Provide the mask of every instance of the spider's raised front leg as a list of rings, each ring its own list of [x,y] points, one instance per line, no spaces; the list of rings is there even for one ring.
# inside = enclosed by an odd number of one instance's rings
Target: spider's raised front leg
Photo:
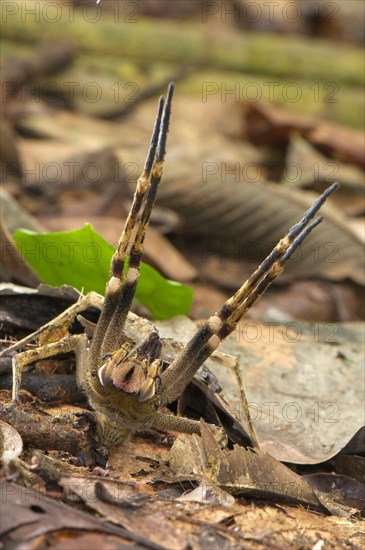
[[[318,218],[309,223],[329,195],[338,188],[338,184],[333,184],[317,199],[307,211],[299,222],[291,228],[286,236],[279,242],[268,256],[251,276],[231,298],[227,300],[220,310],[203,325],[162,375],[161,380],[161,404],[170,403],[178,398],[184,390],[198,369],[219,345],[221,341],[235,329],[239,321],[274,280],[283,271],[285,264],[292,254],[314,227],[321,222],[323,218]]]
[[[160,365],[158,361],[159,347],[148,341],[138,350],[126,350],[126,337],[123,331],[135,292],[139,276],[144,241],[155,199],[162,175],[174,85],[170,84],[166,99],[160,98],[157,116],[144,169],[138,181],[131,208],[116,251],[111,261],[111,276],[107,286],[103,309],[98,322],[87,357],[87,363],[79,366],[78,379],[88,395],[90,404],[96,412],[99,435],[109,445],[124,441],[132,432],[150,427],[150,420],[155,412],[155,405],[152,399],[158,379]],[[141,352],[148,354],[146,359],[141,360]],[[138,361],[131,356],[138,351]],[[127,253],[130,257],[127,263]],[[138,401],[140,396],[143,402]]]
[[[13,376],[12,399],[12,403],[17,403],[19,399],[19,394],[23,369],[26,365],[51,357],[61,354],[77,350],[76,356],[77,362],[85,361],[87,345],[87,338],[85,334],[77,334],[75,335],[70,335],[56,342],[52,343],[30,350],[20,353],[13,357],[12,362]]]
[[[174,86],[170,83],[165,104],[164,98],[160,98],[157,116],[146,161],[142,175],[138,180],[133,202],[126,223],[111,264],[111,277],[107,286],[104,307],[98,322],[90,350],[90,359],[88,368],[91,384],[97,377],[98,371],[103,364],[102,358],[117,351],[122,343],[122,332],[135,292],[138,280],[145,236],[162,174],[165,155],[165,150],[171,110],[171,104]],[[126,257],[129,251],[129,265],[124,269]],[[143,205],[143,210],[137,223],[137,219]],[[133,231],[137,224],[137,228],[133,237]]]

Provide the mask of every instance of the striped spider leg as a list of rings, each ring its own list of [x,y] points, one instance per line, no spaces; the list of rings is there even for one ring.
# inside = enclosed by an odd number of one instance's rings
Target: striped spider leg
[[[114,256],[111,263],[111,277],[107,286],[104,304],[90,348],[79,365],[77,374],[79,383],[88,395],[91,406],[95,409],[101,436],[110,444],[122,441],[135,430],[151,427],[155,414],[156,403],[154,398],[162,364],[160,357],[161,345],[157,331],[153,331],[146,340],[138,348],[126,350],[123,344],[124,338],[123,331],[136,289],[139,276],[144,241],[161,178],[166,151],[166,143],[169,125],[174,84],[169,85],[166,100],[160,99],[157,116],[143,173],[138,180],[133,202]],[[129,261],[125,260],[129,252]]]
[[[96,412],[97,421],[105,416],[105,412],[115,418],[122,428],[122,440],[129,431],[128,416],[132,417],[131,426],[135,426],[137,419],[127,413],[127,421],[118,413],[118,409],[124,410],[122,395],[126,396],[126,408],[132,403],[127,399],[139,394],[146,399],[154,394],[156,382],[159,378],[159,367],[161,362],[157,358],[160,352],[160,343],[157,331],[147,337],[144,343],[134,346],[133,341],[124,335],[123,330],[137,286],[145,236],[162,173],[174,86],[170,84],[165,102],[164,98],[160,98],[156,120],[146,161],[143,172],[137,183],[137,187],[130,212],[111,264],[111,277],[106,289],[105,301],[95,293],[91,293],[72,306],[57,318],[5,351],[4,356],[12,353],[38,337],[48,329],[70,326],[77,315],[91,305],[101,306],[101,313],[90,342],[87,334],[67,336],[58,341],[20,353],[13,357],[13,404],[18,401],[23,368],[28,364],[62,353],[76,351],[76,371],[78,384],[83,388]],[[108,423],[99,426],[99,434],[104,439],[113,441],[120,439],[119,431],[111,419],[109,430]],[[109,408],[110,394],[118,394],[118,406]],[[129,263],[124,270],[127,253],[129,252]],[[138,420],[138,426],[144,423]],[[110,380],[113,384],[107,387]]]
[[[289,258],[306,237],[323,219],[314,217],[329,195],[337,188],[337,183],[330,186],[312,205],[297,224],[293,226],[251,276],[241,287],[197,332],[172,362],[166,362],[161,355],[161,341],[153,325],[148,335],[138,338],[130,334],[131,318],[130,308],[137,287],[145,237],[163,171],[174,84],[170,84],[165,101],[161,97],[144,169],[138,181],[131,208],[111,264],[111,276],[106,288],[106,293],[100,316],[90,342],[90,335],[72,335],[69,340],[63,342],[64,351],[75,349],[77,382],[85,392],[96,416],[99,438],[107,446],[121,444],[134,432],[151,428],[188,433],[200,433],[200,425],[198,421],[164,412],[161,408],[179,398],[199,368],[229,334],[236,328],[237,324],[262,294],[280,274]],[[36,359],[37,351],[41,359],[56,354],[57,343],[32,351],[31,358],[26,351],[13,358],[14,399],[18,395],[22,367]],[[82,311],[81,304],[75,311]]]
[[[325,190],[323,194],[317,198],[298,223],[291,228],[285,237],[281,239],[264,261],[234,295],[226,301],[219,311],[209,318],[207,322],[203,325],[162,375],[161,380],[161,404],[171,403],[182,393],[199,368],[219,345],[221,341],[229,335],[236,327],[241,318],[245,315],[256,301],[271,284],[282,272],[286,262],[311,231],[322,221],[321,217],[317,218],[310,222],[330,194],[338,188],[339,184],[335,183]]]

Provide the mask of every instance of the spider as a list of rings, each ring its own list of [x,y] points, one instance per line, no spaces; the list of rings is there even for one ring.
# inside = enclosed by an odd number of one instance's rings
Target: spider
[[[175,358],[168,361],[161,352],[163,345],[157,331],[150,322],[140,324],[142,319],[130,312],[138,280],[145,237],[163,171],[174,86],[172,82],[168,88],[166,99],[160,98],[152,136],[143,172],[138,180],[131,208],[111,263],[111,276],[106,286],[105,299],[91,292],[47,325],[54,327],[71,324],[77,315],[91,305],[95,305],[102,310],[94,331],[84,323],[85,330],[83,334],[69,335],[56,342],[31,350],[19,353],[13,357],[13,403],[18,401],[23,367],[28,364],[63,352],[75,351],[77,382],[86,393],[91,407],[95,412],[99,440],[107,447],[122,444],[135,432],[153,428],[158,430],[200,434],[200,421],[164,412],[164,407],[178,399],[199,369],[221,343],[236,327],[238,323],[260,296],[281,273],[287,260],[314,227],[321,223],[322,217],[313,218],[328,196],[337,188],[337,183],[330,186],[312,205],[297,224],[293,226],[251,276],[223,306],[201,326],[187,344],[180,347]],[[24,344],[38,336],[46,326],[9,348],[5,353],[21,348]]]

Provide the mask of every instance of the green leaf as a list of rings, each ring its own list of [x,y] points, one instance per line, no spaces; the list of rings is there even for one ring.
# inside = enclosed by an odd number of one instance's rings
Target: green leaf
[[[105,241],[94,229],[91,224],[85,224],[83,228],[71,231],[48,233],[39,233],[19,228],[14,234],[15,241],[21,254],[33,268],[40,278],[46,283],[53,286],[70,285],[85,293],[93,290],[101,294],[105,293],[105,285],[109,278],[109,271],[111,258],[114,252],[114,247]],[[150,266],[142,263],[141,273],[136,292],[136,298],[147,307],[156,319],[168,319],[176,315],[188,314],[192,305],[193,292],[191,288],[176,282],[167,280],[163,276]]]

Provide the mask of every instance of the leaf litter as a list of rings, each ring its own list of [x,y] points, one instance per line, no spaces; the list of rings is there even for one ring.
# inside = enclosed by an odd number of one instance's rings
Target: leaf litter
[[[260,343],[264,345],[260,352],[242,325],[235,341],[228,339],[223,350],[208,363],[213,374],[202,371],[178,406],[180,412],[188,411],[200,417],[220,419],[229,435],[230,443],[217,444],[216,435],[205,430],[202,438],[178,438],[154,433],[136,437],[123,451],[114,450],[107,459],[92,437],[92,421],[83,403],[66,414],[65,405],[48,406],[29,395],[19,426],[19,432],[29,432],[28,420],[36,411],[33,434],[46,425],[55,441],[68,422],[74,446],[53,450],[49,440],[44,446],[46,453],[36,462],[32,447],[42,446],[30,436],[20,457],[18,444],[5,465],[5,477],[19,481],[22,485],[7,482],[1,487],[7,499],[5,535],[11,543],[30,541],[34,544],[45,542],[44,532],[53,531],[52,543],[60,544],[59,531],[71,546],[84,539],[87,547],[104,547],[132,540],[134,547],[185,548],[187,539],[191,545],[229,548],[239,546],[260,548],[293,546],[315,548],[360,546],[361,532],[354,515],[363,508],[363,488],[354,481],[363,481],[363,420],[361,409],[362,377],[360,367],[362,324],[271,325],[264,322],[250,328],[262,332]],[[125,158],[113,123],[105,123],[77,113],[46,111],[44,102],[38,110],[28,112],[18,123],[32,135],[52,136],[56,142],[46,139],[26,151],[31,141],[20,139],[22,154],[41,155],[58,157],[55,150],[62,151],[66,162],[75,159],[72,155],[76,143],[81,153],[77,160],[85,163],[98,151],[108,159]],[[363,167],[362,142],[357,134],[292,116],[290,131],[296,130],[323,152],[339,153],[340,158]],[[345,276],[361,281],[361,257],[355,252],[354,259],[325,266],[326,276],[340,279]],[[23,295],[17,317],[8,311],[6,320],[16,333],[16,323],[26,331],[33,320],[28,306],[33,297]],[[173,336],[165,333],[165,353],[176,352],[170,340],[188,333],[190,320],[181,318],[173,323]],[[236,388],[237,376],[243,378],[252,425]],[[145,142],[143,128],[137,127],[129,143],[129,152]],[[38,492],[33,492],[31,473],[36,471],[43,483],[46,499]],[[340,250],[359,250],[359,240],[348,234]],[[176,180],[185,180],[187,167],[185,151],[185,163],[174,163]],[[181,120],[181,135],[201,144],[203,136],[187,133],[188,124]],[[323,506],[338,516],[315,515],[301,507],[309,504],[319,511]],[[247,143],[240,143],[240,150],[262,160],[262,154]],[[98,512],[103,521],[89,515],[81,518],[74,505]],[[237,446],[236,438],[254,443],[253,433],[262,449]],[[1,431],[6,440],[20,441],[18,436],[7,428]],[[221,139],[216,150],[234,149],[233,143]],[[258,116],[273,121],[276,115],[263,108]],[[214,150],[205,129],[204,141],[206,152]],[[112,522],[127,526],[128,531],[113,531]],[[311,369],[308,365],[308,355],[319,357]],[[235,371],[235,356],[240,356],[241,372]],[[275,129],[263,137],[272,142]],[[345,224],[337,220],[334,224],[344,230]],[[279,504],[283,500],[303,506]],[[233,151],[230,162],[240,157]],[[293,135],[286,131],[285,139],[291,140]],[[4,404],[8,394],[4,391],[1,398]],[[289,210],[296,201],[287,200]],[[73,507],[59,503],[60,497]],[[146,538],[134,536],[142,530]],[[327,472],[336,465],[336,474]],[[20,315],[22,307],[28,319]],[[41,523],[42,515],[50,521]],[[272,191],[276,201],[280,194]],[[279,461],[292,464],[289,468]],[[280,115],[276,130],[280,130]],[[145,512],[146,522],[140,520]],[[203,381],[209,389],[202,389]]]
[[[299,505],[349,520],[363,509],[361,484],[350,479],[331,479],[326,483],[303,477],[281,462],[305,465],[323,463],[340,452],[351,440],[353,432],[362,427],[361,415],[356,415],[356,423],[352,421],[354,410],[361,405],[361,386],[353,382],[359,378],[361,350],[361,324],[316,326],[318,342],[313,343],[313,326],[304,323],[286,326],[285,340],[282,325],[275,325],[274,342],[270,342],[273,326],[255,324],[263,331],[259,351],[249,339],[248,326],[243,324],[236,335],[228,339],[207,363],[207,371],[202,370],[181,401],[180,412],[187,410],[210,421],[212,414],[221,421],[232,442],[228,444],[204,427],[202,437],[179,436],[174,443],[170,436],[153,434],[135,438],[122,449],[112,449],[107,461],[92,438],[93,427],[83,409],[62,415],[63,405],[51,408],[32,398],[27,402],[23,395],[21,407],[13,411],[13,418],[4,407],[4,421],[9,420],[25,438],[26,448],[32,445],[50,453],[52,448],[65,466],[61,474],[56,462],[53,468],[38,460],[37,474],[45,483],[45,490],[52,495],[51,487],[73,506],[77,500],[109,521],[123,527],[132,535],[136,533],[150,544],[167,548],[183,548],[188,533],[199,542],[208,520],[213,541],[223,538],[226,544],[239,544],[240,536],[219,526],[233,516],[238,523],[246,498],[288,506]],[[157,321],[166,356],[175,355],[178,347],[188,339],[197,326],[190,319],[181,316],[169,321]],[[342,398],[344,402],[351,399],[352,415],[342,416],[331,431],[332,424],[313,420],[311,405],[318,402],[332,403]],[[237,377],[242,376],[252,422],[237,391]],[[313,374],[306,367],[300,376],[309,347],[319,361],[312,366]],[[289,415],[299,409],[311,412],[295,423]],[[24,478],[24,465],[15,459],[11,463],[20,476]],[[259,421],[253,415],[259,404],[265,413]],[[35,466],[26,458],[25,469],[33,472]],[[286,341],[295,336],[300,328],[301,338],[294,343]],[[73,293],[52,290],[55,298],[59,292],[69,299]],[[74,456],[84,475],[76,475]],[[326,387],[318,383],[319,375],[328,381]],[[286,410],[287,418],[282,413],[288,403],[297,403]],[[270,411],[269,403],[279,403],[279,407]],[[237,439],[249,448],[231,444]],[[323,387],[329,394],[315,394]],[[242,371],[237,374],[237,355]],[[93,471],[89,466],[95,463],[101,465]],[[140,527],[141,512],[144,516],[144,527]],[[325,420],[332,410],[324,410]],[[202,507],[211,511],[205,517]],[[254,448],[256,434],[259,447]],[[160,529],[154,529],[157,520]],[[218,518],[215,525],[212,518]]]

